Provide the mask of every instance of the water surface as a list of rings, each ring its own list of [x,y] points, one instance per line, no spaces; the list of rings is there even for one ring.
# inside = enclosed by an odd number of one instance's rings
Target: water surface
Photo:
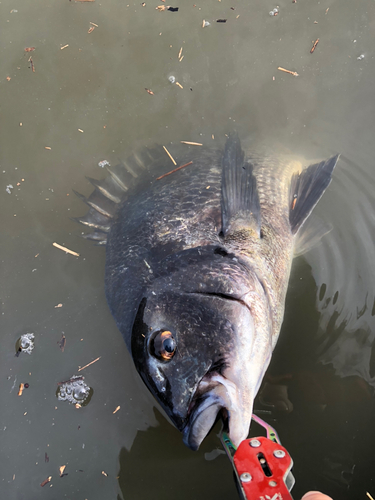
[[[2,0],[0,7],[0,140],[1,330],[0,375],[1,496],[10,500],[46,498],[107,499],[237,498],[230,467],[224,454],[207,461],[221,444],[213,431],[197,454],[184,447],[179,433],[164,420],[135,372],[126,348],[106,305],[103,285],[105,251],[78,237],[82,229],[68,218],[86,212],[81,202],[72,195],[72,188],[87,194],[91,191],[85,175],[98,178],[105,176],[97,162],[106,159],[113,165],[142,145],[184,140],[222,146],[227,133],[236,128],[242,138],[250,138],[307,158],[305,163],[340,152],[342,156],[332,182],[315,213],[334,228],[318,247],[295,261],[287,302],[284,326],[257,410],[274,425],[294,459],[296,483],[293,494],[296,499],[309,489],[320,489],[338,499],[366,498],[366,490],[375,496],[373,475],[374,367],[374,180],[374,61],[375,5],[371,2],[281,0],[277,17],[268,15],[277,5],[273,0],[177,2],[178,12],[157,12],[158,2],[96,2]],[[57,383],[80,373],[94,392],[89,405],[79,408],[56,398]],[[35,350],[15,356],[16,340],[25,332],[35,333]],[[77,258],[51,246],[55,241],[81,254]],[[64,352],[58,346],[63,334],[67,340]],[[18,398],[19,383],[30,384]],[[79,368],[99,357],[98,361],[79,373]],[[64,465],[67,475],[59,478],[59,467]],[[51,482],[41,489],[40,483],[51,475]],[[299,73],[297,77],[281,71],[278,67]],[[169,82],[172,75],[181,86]],[[309,50],[319,37],[314,53]],[[211,24],[202,29],[203,19]]]

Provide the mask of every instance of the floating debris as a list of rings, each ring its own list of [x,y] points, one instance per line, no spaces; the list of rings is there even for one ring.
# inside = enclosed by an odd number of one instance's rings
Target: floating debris
[[[22,396],[23,391],[24,389],[24,385],[22,382],[19,387],[18,396]]]
[[[65,347],[66,343],[66,338],[64,334],[62,334],[61,340],[57,342],[58,345],[62,352],[64,352]]]
[[[216,22],[219,23],[226,23],[227,21],[227,19],[217,19]]]
[[[176,165],[178,164],[176,162],[165,146],[163,146],[163,148],[175,166]]]
[[[202,24],[202,28],[203,28],[207,27],[211,25],[211,23],[205,20],[203,20]]]
[[[15,348],[16,348],[16,353],[17,357],[18,355],[22,350],[22,352],[26,352],[27,354],[31,354],[35,346],[34,343],[35,336],[34,333],[26,333],[21,335],[21,337],[17,340]]]
[[[189,145],[199,146],[203,146],[203,144],[201,143],[186,141],[180,141],[181,143]]]
[[[108,160],[101,160],[103,161],[99,161],[98,164],[99,167],[103,168],[107,166],[108,167],[110,167],[110,164]]]
[[[53,246],[65,252],[78,257],[80,254],[69,249],[55,242],[53,242]]]
[[[158,6],[157,6],[155,10],[158,10],[160,12],[168,10],[169,11],[174,12],[176,12],[180,9],[178,7],[174,7],[162,5]]]
[[[42,487],[43,487],[51,481],[52,477],[53,476],[50,476],[44,480],[40,485]]]
[[[294,76],[299,76],[299,74],[297,72],[285,69],[285,68],[280,67],[276,68],[281,71],[285,72]]]
[[[31,55],[28,60],[28,63],[29,61],[31,66],[32,72],[35,72],[35,68]]]
[[[120,410],[120,406],[117,406],[115,410],[113,411],[113,415],[114,414]]]
[[[31,52],[35,50],[35,47],[27,47],[23,50],[25,50],[25,52]]]
[[[73,376],[72,378],[66,381],[58,383],[58,388],[56,392],[56,396],[59,401],[67,401],[75,405],[79,405],[78,407],[86,406],[90,401],[93,394],[93,389],[87,385],[84,381],[84,377],[80,376]]]
[[[66,467],[66,465],[62,465],[64,466],[60,466],[59,469],[60,477],[64,477],[62,476],[66,475],[68,474],[64,474],[64,471]]]
[[[172,174],[181,169],[192,164],[193,162],[191,161],[167,173],[162,175],[155,180],[159,180],[171,174]]]
[[[148,94],[153,95],[154,95],[154,92],[152,90],[145,88],[145,90],[146,90]]]
[[[169,82],[173,84],[177,81],[176,80],[175,76],[172,75],[168,77]]]
[[[97,358],[89,363],[82,367],[79,367],[78,371],[81,371],[91,365],[98,361],[101,357],[101,356]]]
[[[313,53],[315,51],[316,47],[317,46],[319,42],[319,38],[317,38],[313,44],[312,49],[311,47],[310,53]]]
[[[14,188],[12,184],[8,184],[6,187],[6,192],[9,194],[11,194],[11,189],[15,189]]]
[[[270,10],[269,14],[271,16],[277,16],[279,13],[279,7],[274,8],[271,12]]]

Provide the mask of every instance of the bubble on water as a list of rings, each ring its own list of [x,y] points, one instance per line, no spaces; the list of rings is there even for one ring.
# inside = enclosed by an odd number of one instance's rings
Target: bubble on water
[[[107,166],[108,167],[110,167],[110,164],[108,160],[101,160],[103,161],[99,161],[98,164],[99,167],[103,168]]]
[[[356,58],[358,59],[356,60],[361,60],[365,58],[365,56],[366,55],[362,54]]]
[[[11,194],[11,189],[15,189],[14,188],[12,184],[10,184],[6,186],[6,192],[9,194]]]
[[[30,355],[33,350],[35,345],[34,342],[35,337],[34,333],[26,333],[21,335],[21,337],[17,340],[16,345],[16,353],[23,352],[25,352]]]
[[[274,16],[278,15],[279,11],[279,8],[277,7],[275,8],[271,11],[269,13],[270,16]]]
[[[63,382],[59,382],[58,388],[56,392],[56,396],[59,401],[67,401],[73,404],[77,404],[81,406],[86,406],[90,401],[93,394],[93,389],[87,385],[84,381],[84,377],[75,375],[68,380]]]
[[[173,84],[177,81],[176,80],[175,76],[172,75],[168,77],[169,82]]]

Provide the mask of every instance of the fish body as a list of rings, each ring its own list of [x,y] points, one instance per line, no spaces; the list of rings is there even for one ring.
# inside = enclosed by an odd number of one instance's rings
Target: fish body
[[[105,285],[108,304],[143,380],[177,428],[183,432],[183,441],[193,449],[197,449],[220,413],[225,421],[232,441],[238,445],[248,434],[254,400],[278,337],[283,319],[285,299],[297,233],[330,182],[338,156],[305,169],[296,161],[284,161],[278,157],[244,153],[237,135],[230,135],[223,150],[195,150],[179,160],[180,165],[192,160],[190,165],[159,180],[155,180],[160,174],[168,171],[166,155],[146,161],[135,161],[145,169],[120,167],[104,182],[94,184],[96,189],[87,201],[91,208],[87,216],[78,220],[96,230],[90,238],[106,243],[106,268]],[[130,171],[130,187],[124,182]]]

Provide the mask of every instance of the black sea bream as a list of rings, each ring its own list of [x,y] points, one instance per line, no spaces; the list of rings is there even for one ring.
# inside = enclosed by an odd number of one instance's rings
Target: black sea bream
[[[227,425],[230,438],[237,446],[248,434],[254,400],[276,344],[283,318],[285,298],[297,236],[300,229],[329,184],[338,156],[304,168],[298,161],[243,151],[237,135],[233,134],[227,140],[224,151],[192,147],[181,156],[170,147],[178,165],[193,162],[178,171],[156,180],[174,167],[162,147],[143,151],[113,169],[105,181],[93,181],[96,189],[86,201],[91,207],[87,216],[77,219],[95,230],[88,237],[106,245],[106,267],[105,286],[108,303],[142,379],[178,429],[183,432],[183,440],[191,449],[197,449],[220,413]]]

